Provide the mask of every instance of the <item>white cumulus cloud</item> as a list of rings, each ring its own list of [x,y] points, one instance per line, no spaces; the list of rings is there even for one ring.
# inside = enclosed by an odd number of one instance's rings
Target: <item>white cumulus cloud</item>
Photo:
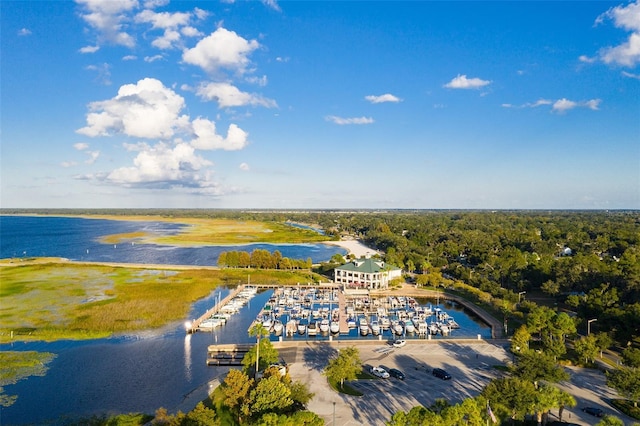
[[[241,129],[235,124],[231,124],[228,129],[226,138],[217,133],[215,122],[200,117],[193,120],[192,125],[193,133],[195,137],[190,143],[194,148],[202,150],[224,150],[231,151],[244,149],[248,142],[248,133]]]
[[[201,99],[211,101],[216,100],[221,108],[249,105],[256,106],[261,106],[269,108],[278,107],[275,101],[261,96],[261,95],[239,91],[241,90],[229,83],[223,82],[210,82],[199,85],[196,93]]]
[[[552,108],[553,112],[563,113],[570,110],[580,107],[595,110],[599,110],[600,99],[595,99],[579,102],[570,100],[563,98],[554,102]]]
[[[515,105],[507,103],[501,105],[506,108],[536,108],[544,106],[551,106],[552,112],[562,113],[577,108],[585,108],[593,110],[598,110],[601,99],[594,99],[583,101],[575,101],[563,98],[557,100],[541,99],[534,102],[530,102],[519,105]]]
[[[469,78],[465,75],[459,75],[443,86],[446,88],[457,89],[477,89],[489,85],[491,82],[487,80],[483,80],[479,78]]]
[[[129,47],[135,46],[135,40],[132,35],[125,31],[125,24],[129,19],[126,12],[130,12],[139,6],[138,0],[74,0],[84,8],[80,15],[86,23],[97,32],[99,40],[109,43]]]
[[[97,46],[86,46],[79,49],[79,52],[84,54],[89,53],[94,53],[100,49],[100,47],[96,45]]]
[[[76,143],[72,146],[77,150],[81,150],[80,151],[86,150],[89,148],[89,144],[85,143]]]
[[[387,93],[382,95],[377,96],[375,95],[371,95],[365,96],[365,99],[370,102],[375,104],[379,103],[392,102],[394,103],[401,102],[401,99],[391,94]]]
[[[188,116],[180,114],[185,105],[184,99],[172,90],[166,87],[158,80],[151,78],[146,78],[134,84],[123,85],[114,98],[103,101],[92,102],[89,106],[90,112],[86,115],[87,126],[76,131],[81,134],[92,137],[119,134],[135,137],[146,138],[171,138],[178,129],[188,126]]]
[[[334,123],[339,125],[343,125],[358,124],[358,125],[365,124],[369,124],[374,123],[374,119],[370,117],[358,117],[346,118],[335,116],[326,116],[326,120]]]
[[[248,171],[250,170],[250,166],[245,162],[244,162],[239,165],[239,168],[244,171]]]
[[[152,187],[164,189],[180,187],[187,188],[203,189],[207,190],[216,186],[210,179],[210,174],[205,168],[212,165],[212,162],[196,154],[194,148],[186,143],[180,143],[174,146],[162,142],[154,145],[140,144],[138,148],[139,152],[133,161],[133,166],[118,168],[107,175],[106,180],[111,182],[128,186],[135,186]]]
[[[182,58],[185,63],[198,66],[210,73],[215,73],[221,69],[225,69],[241,73],[244,73],[250,62],[248,56],[261,45],[255,40],[247,40],[236,33],[221,27],[214,32],[199,41],[194,48],[184,50]]]
[[[31,30],[30,30],[26,28],[21,28],[18,32],[18,36],[27,36],[32,34]]]
[[[627,67],[632,67],[640,63],[640,0],[634,2],[611,8],[596,19],[596,24],[600,24],[607,20],[612,20],[615,26],[631,33],[626,42],[616,46],[610,46],[602,48],[598,53],[599,57],[604,63],[611,64],[615,64]]]

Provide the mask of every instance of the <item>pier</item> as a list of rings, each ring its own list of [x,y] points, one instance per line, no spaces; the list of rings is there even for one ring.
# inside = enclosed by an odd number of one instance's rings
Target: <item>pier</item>
[[[210,309],[206,311],[203,315],[189,323],[186,324],[186,329],[187,333],[193,333],[197,331],[201,323],[205,320],[213,315],[217,314],[223,306],[224,306],[234,298],[241,292],[245,289],[245,285],[240,285],[222,300],[217,303]]]

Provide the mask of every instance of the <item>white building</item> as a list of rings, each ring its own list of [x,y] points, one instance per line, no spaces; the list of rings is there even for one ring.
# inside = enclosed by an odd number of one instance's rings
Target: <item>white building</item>
[[[344,290],[351,289],[387,289],[389,281],[402,276],[401,269],[377,259],[368,258],[366,259],[357,259],[343,265],[334,269],[334,279],[335,283],[342,284]]]

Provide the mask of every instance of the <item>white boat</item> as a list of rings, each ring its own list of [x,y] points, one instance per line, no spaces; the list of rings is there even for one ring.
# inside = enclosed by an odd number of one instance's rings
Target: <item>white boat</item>
[[[273,326],[273,321],[270,317],[266,317],[262,319],[262,324],[264,328],[270,331]]]
[[[302,335],[306,334],[307,330],[307,325],[308,321],[305,319],[298,321],[297,328],[298,334]]]
[[[428,325],[428,328],[431,335],[435,335],[439,333],[439,329],[437,324],[433,322]]]
[[[415,332],[415,326],[412,320],[409,319],[404,322],[405,331],[410,334]]]
[[[452,329],[456,329],[460,328],[459,324],[457,323],[453,317],[448,317],[445,323]]]
[[[373,335],[379,335],[381,331],[381,328],[379,323],[377,320],[373,320],[371,323],[371,330]]]
[[[338,321],[331,321],[330,324],[330,332],[334,334],[336,334],[340,332],[340,326]]]
[[[201,322],[198,328],[203,331],[207,331],[212,330],[222,325],[223,325],[221,321],[217,319],[210,318]]]
[[[286,334],[287,336],[291,336],[295,334],[297,330],[297,321],[293,319],[290,319],[287,323],[285,329]]]
[[[279,320],[275,320],[273,323],[273,330],[274,334],[278,335],[282,334],[283,330],[284,327],[282,322]]]
[[[325,318],[320,321],[320,325],[319,326],[320,332],[325,333],[329,332],[330,327],[330,323],[328,319],[326,318]]]
[[[451,330],[449,326],[445,324],[441,323],[439,326],[441,334],[444,336],[449,334]]]
[[[359,330],[360,334],[364,336],[368,335],[370,330],[369,327],[367,319],[365,317],[361,317],[359,321]]]
[[[390,319],[386,316],[381,316],[379,322],[380,320],[380,325],[382,329],[387,329],[390,327],[391,323]]]
[[[399,321],[393,321],[392,324],[392,330],[395,334],[402,335],[404,331],[403,327],[402,326]]]
[[[421,335],[426,335],[428,331],[428,326],[426,322],[422,321],[421,321],[419,322],[418,323],[418,333]]]
[[[310,322],[308,326],[307,327],[307,332],[309,336],[314,336],[317,334],[318,330],[316,322]]]
[[[347,322],[348,326],[348,328],[355,328],[357,326],[356,322],[354,318],[350,317]]]

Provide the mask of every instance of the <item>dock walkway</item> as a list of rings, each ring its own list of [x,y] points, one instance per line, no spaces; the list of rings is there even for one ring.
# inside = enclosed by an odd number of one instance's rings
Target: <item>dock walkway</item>
[[[190,333],[197,331],[201,323],[205,320],[209,318],[219,312],[221,308],[238,295],[241,291],[245,289],[245,285],[240,285],[228,295],[223,299],[216,304],[210,309],[205,312],[204,314],[187,325],[187,332]]]
[[[338,291],[338,295],[339,313],[340,311],[339,320],[340,334],[348,334],[349,330],[346,312],[346,299],[344,294],[342,291]]]

